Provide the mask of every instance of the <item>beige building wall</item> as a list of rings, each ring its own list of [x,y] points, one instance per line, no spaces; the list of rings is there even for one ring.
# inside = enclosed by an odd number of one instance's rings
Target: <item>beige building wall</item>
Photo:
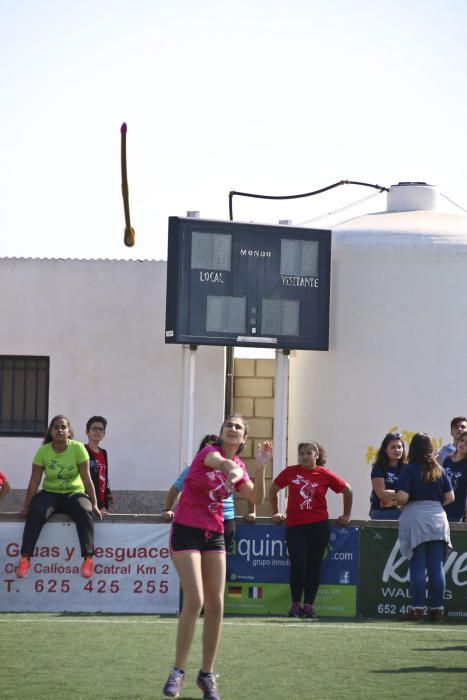
[[[236,358],[234,366],[234,411],[241,414],[247,421],[249,425],[249,438],[242,455],[250,474],[254,475],[254,453],[258,443],[267,440],[272,440],[273,434],[274,399],[274,383],[275,359],[252,359]],[[248,512],[248,505],[242,497],[237,497],[236,503],[238,516]],[[269,502],[266,498],[266,502],[257,508],[257,515],[270,516],[270,507]],[[266,476],[266,485],[268,493],[272,478],[272,462],[267,465]]]

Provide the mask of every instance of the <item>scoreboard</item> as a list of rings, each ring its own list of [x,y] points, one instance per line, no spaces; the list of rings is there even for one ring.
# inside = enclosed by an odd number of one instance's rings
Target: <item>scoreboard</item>
[[[165,343],[326,350],[329,338],[330,265],[331,232],[327,230],[174,217],[169,217]]]

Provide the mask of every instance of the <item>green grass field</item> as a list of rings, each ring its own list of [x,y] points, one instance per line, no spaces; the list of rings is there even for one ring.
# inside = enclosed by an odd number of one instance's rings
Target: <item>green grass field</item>
[[[311,698],[318,700],[340,700],[344,698],[390,700],[402,696],[415,700],[441,695],[444,700],[465,698],[467,678],[467,627],[465,623],[440,625],[401,623],[389,621],[294,621],[283,618],[232,618],[225,618],[216,671],[223,700],[239,700],[246,697],[256,700],[282,700],[290,698]],[[162,698],[161,690],[173,661],[176,621],[175,617],[100,615],[45,614],[0,614],[0,697],[4,700],[75,700],[89,698],[120,700],[151,700]],[[201,694],[194,683],[200,658],[200,620],[181,697],[185,700],[200,700]]]

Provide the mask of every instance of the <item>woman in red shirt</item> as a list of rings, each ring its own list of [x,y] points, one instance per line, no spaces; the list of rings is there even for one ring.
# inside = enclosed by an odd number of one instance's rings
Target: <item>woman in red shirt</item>
[[[273,512],[272,517],[273,522],[282,523],[285,519],[286,531],[286,539],[290,562],[290,584],[292,603],[288,615],[295,618],[302,617],[310,619],[317,619],[313,607],[314,602],[319,585],[320,568],[322,559],[329,540],[329,521],[326,498],[326,493],[329,487],[335,492],[343,494],[343,514],[336,520],[340,526],[349,526],[352,502],[352,491],[349,484],[328,469],[316,463],[320,453],[318,444],[314,442],[299,443],[298,450],[299,464],[284,468],[273,482],[270,489],[270,500]],[[287,510],[285,517],[278,509],[278,492],[288,486]],[[301,605],[302,595],[304,599],[303,609]]]

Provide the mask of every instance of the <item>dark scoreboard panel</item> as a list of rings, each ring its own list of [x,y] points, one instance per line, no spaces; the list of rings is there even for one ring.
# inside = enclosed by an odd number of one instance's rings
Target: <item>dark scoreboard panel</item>
[[[327,350],[329,333],[330,265],[331,231],[325,230],[263,225],[189,218],[169,217],[165,343]]]

